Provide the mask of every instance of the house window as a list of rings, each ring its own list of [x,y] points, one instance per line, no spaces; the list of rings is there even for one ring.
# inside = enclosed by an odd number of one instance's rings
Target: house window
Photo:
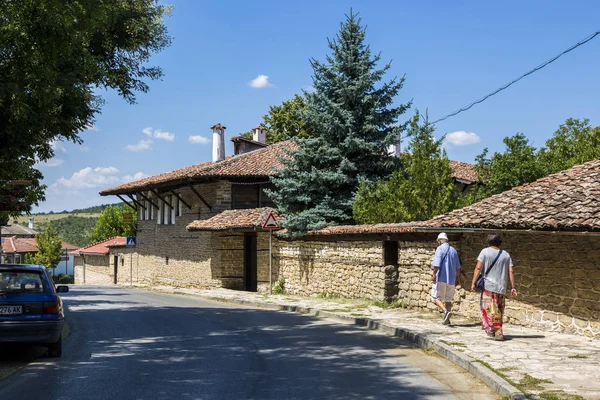
[[[152,220],[154,219],[154,206],[152,204],[148,204],[148,208],[150,213],[150,215],[149,219]],[[151,193],[148,194],[149,199],[153,198],[152,197]]]

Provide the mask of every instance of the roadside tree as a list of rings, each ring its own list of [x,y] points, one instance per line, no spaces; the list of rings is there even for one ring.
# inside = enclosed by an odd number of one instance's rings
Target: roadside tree
[[[7,189],[11,180],[22,179],[33,181],[24,199],[35,205],[44,198],[44,186],[40,184],[43,175],[34,167],[37,162],[49,160],[54,155],[53,146],[56,141],[82,142],[80,134],[94,124],[96,115],[100,112],[104,100],[96,89],[115,89],[128,103],[135,103],[135,92],[147,92],[149,88],[146,81],[158,79],[163,75],[160,68],[146,65],[152,54],[168,46],[170,42],[163,19],[170,9],[154,0],[107,0],[90,1],[40,0],[24,1],[0,0],[0,143],[0,189]],[[12,209],[9,214],[16,215],[21,211]]]

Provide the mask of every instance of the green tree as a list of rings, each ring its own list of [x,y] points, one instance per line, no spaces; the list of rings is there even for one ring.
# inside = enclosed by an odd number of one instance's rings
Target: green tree
[[[388,147],[397,137],[397,129],[393,126],[411,104],[406,104],[393,107],[394,98],[402,87],[404,79],[380,82],[391,64],[377,70],[380,54],[372,55],[370,48],[365,42],[365,28],[361,26],[361,19],[352,13],[347,17],[335,39],[328,42],[331,53],[324,64],[312,58],[314,92],[306,94],[306,109],[300,114],[313,133],[313,137],[298,139],[299,149],[290,152],[291,157],[282,160],[284,167],[277,176],[271,178],[277,190],[269,194],[286,218],[284,224],[290,235],[300,235],[308,230],[319,229],[330,224],[352,223],[352,208],[360,182],[372,182],[389,177],[394,167],[393,157],[386,156]]]
[[[134,211],[130,207],[125,208],[121,206],[107,206],[104,210],[96,222],[96,224],[90,235],[93,242],[97,242],[116,236],[134,236],[136,233],[136,223],[137,217]],[[125,224],[123,216],[130,213],[132,224]]]
[[[41,233],[36,236],[38,251],[33,257],[33,262],[36,264],[45,266],[47,268],[54,268],[60,261],[62,253],[62,244],[55,230],[50,228]]]
[[[437,140],[433,134],[435,128],[426,121],[420,125],[418,112],[410,123],[407,133],[409,140],[407,148],[408,153],[401,154],[403,169],[395,171],[389,180],[372,183],[364,183],[360,186],[357,199],[353,209],[354,219],[359,223],[394,223],[419,220],[423,221],[452,210],[460,196],[455,188],[450,163],[442,147],[443,137]]]
[[[33,180],[25,199],[34,204],[44,199],[44,186],[39,185],[43,175],[34,168],[35,162],[47,160],[53,156],[52,143],[59,140],[81,143],[80,133],[94,124],[95,117],[100,111],[103,100],[96,89],[115,89],[128,103],[135,103],[135,92],[148,92],[147,80],[159,79],[162,75],[160,67],[146,66],[152,54],[161,50],[171,42],[162,19],[170,10],[155,0],[32,0],[26,1],[0,0],[0,143],[0,189],[8,189],[10,180],[21,179]],[[13,216],[20,213],[12,210]]]
[[[480,179],[484,184],[475,188],[470,192],[469,199],[469,203],[475,202],[496,194],[509,190],[514,187],[529,183],[546,175],[546,170],[540,163],[538,159],[538,153],[535,147],[531,146],[525,135],[520,132],[511,137],[506,137],[503,141],[506,147],[503,153],[495,152],[491,158],[487,158],[488,150],[486,147],[481,154],[476,157],[476,166]]]
[[[566,120],[546,143],[546,147],[541,149],[539,153],[539,161],[541,165],[545,170],[546,175],[558,172],[589,161],[600,158],[600,127],[592,127],[587,119],[582,120],[570,118]]]
[[[267,128],[266,143],[271,144],[295,138],[306,138],[314,136],[311,129],[302,116],[302,112],[306,110],[306,98],[296,93],[292,99],[284,101],[281,105],[269,107],[269,112],[263,116],[263,125]],[[247,138],[252,139],[254,133],[250,131],[240,135]]]

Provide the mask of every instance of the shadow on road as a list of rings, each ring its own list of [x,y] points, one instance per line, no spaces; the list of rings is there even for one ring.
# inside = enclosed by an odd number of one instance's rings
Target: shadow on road
[[[52,370],[70,378],[60,381],[74,381],[85,379],[88,393],[101,393],[108,382],[115,398],[146,398],[149,392],[160,398],[304,399],[309,398],[342,399],[382,398],[419,399],[444,396],[439,388],[420,381],[421,371],[397,361],[401,355],[395,349],[412,347],[408,342],[382,335],[366,335],[364,329],[336,323],[316,317],[300,316],[289,313],[229,307],[182,298],[170,298],[171,303],[181,301],[181,306],[144,305],[128,299],[122,302],[99,298],[94,302],[86,296],[96,296],[98,292],[79,290],[64,296],[72,326],[72,336],[81,342],[78,348],[68,347],[62,359],[49,363],[37,363],[30,373],[43,375]],[[126,394],[118,392],[124,381],[137,383],[128,387]],[[59,384],[53,391],[55,395],[64,395]],[[92,378],[101,374],[103,382],[96,382]]]

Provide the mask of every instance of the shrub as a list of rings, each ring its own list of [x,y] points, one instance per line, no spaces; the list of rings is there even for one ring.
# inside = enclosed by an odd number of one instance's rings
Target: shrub
[[[281,276],[273,288],[273,293],[276,294],[284,294],[286,293],[285,286],[285,277],[283,276]]]
[[[63,274],[61,274],[57,276],[53,276],[52,278],[55,284],[74,284],[74,277],[69,275]]]

